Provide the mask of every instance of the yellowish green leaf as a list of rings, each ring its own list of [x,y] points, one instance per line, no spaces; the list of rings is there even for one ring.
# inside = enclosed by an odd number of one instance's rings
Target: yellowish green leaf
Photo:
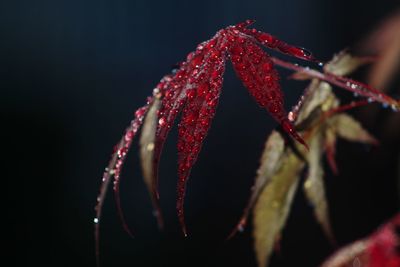
[[[334,56],[334,57],[329,63],[324,66],[324,71],[327,72],[337,75],[342,76],[348,75],[357,69],[361,66],[371,62],[370,58],[355,57],[345,51],[343,51]]]
[[[239,231],[243,229],[247,221],[250,210],[254,205],[263,189],[270,181],[272,177],[280,166],[281,164],[281,160],[285,147],[285,143],[283,138],[277,131],[273,131],[267,140],[263,154],[261,158],[261,165],[257,171],[257,175],[254,186],[252,188],[252,193],[249,201],[239,222],[233,231],[230,236],[231,238],[239,229]]]
[[[159,110],[161,103],[159,97],[155,96],[146,115],[143,125],[142,131],[139,144],[140,144],[140,154],[142,170],[144,181],[149,191],[154,208],[157,215],[157,219],[160,227],[162,226],[162,221],[157,198],[157,185],[156,178],[154,175],[154,171],[153,160],[155,143],[157,123],[157,111]]]
[[[306,89],[305,98],[297,118],[296,123],[297,125],[301,125],[301,128],[309,128],[311,125],[310,121],[316,122],[315,117],[320,115],[322,111],[337,105],[337,100],[332,93],[332,88],[328,83],[322,82],[316,79],[313,79],[310,84],[308,88]],[[306,126],[302,125],[306,124]]]
[[[300,172],[304,166],[304,162],[291,152],[282,159],[282,163],[276,174],[272,177],[267,185],[263,189],[253,210],[253,219],[254,229],[253,233],[258,264],[261,267],[266,267],[274,246],[276,240],[285,224],[298,183]]]
[[[337,135],[349,141],[359,142],[373,144],[377,144],[378,142],[374,137],[365,130],[359,122],[349,115],[345,114],[338,114],[330,119],[331,127],[336,130]]]
[[[304,190],[307,198],[310,203],[313,207],[315,216],[318,222],[320,223],[325,234],[332,243],[334,242],[334,239],[329,219],[328,206],[326,198],[323,178],[324,176],[324,172],[321,160],[323,153],[323,137],[321,132],[316,133],[309,142],[310,150],[307,156],[308,170],[308,174],[305,180],[304,185]]]

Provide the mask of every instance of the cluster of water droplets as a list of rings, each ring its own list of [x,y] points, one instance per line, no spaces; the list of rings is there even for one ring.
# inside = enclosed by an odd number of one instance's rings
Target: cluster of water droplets
[[[274,68],[269,56],[256,44],[258,43],[296,57],[308,60],[313,60],[311,53],[306,49],[286,44],[270,34],[246,28],[255,21],[248,20],[242,23],[221,30],[211,39],[198,45],[194,52],[189,53],[185,61],[176,65],[173,69],[171,74],[165,76],[153,90],[153,96],[147,99],[147,105],[136,111],[135,117],[120,143],[116,147],[111,161],[102,178],[103,185],[107,184],[113,176],[114,190],[118,192],[120,174],[125,159],[133,139],[143,122],[144,117],[150,104],[155,97],[162,99],[161,106],[157,113],[157,125],[155,143],[153,144],[154,154],[155,177],[157,177],[157,168],[163,145],[168,134],[179,112],[183,111],[182,120],[179,126],[178,156],[179,160],[178,167],[179,179],[177,208],[181,223],[183,226],[183,201],[186,181],[192,167],[196,160],[216,109],[221,91],[226,58],[230,58],[239,77],[259,104],[267,109],[275,119],[279,121],[284,129],[297,140],[303,143],[302,139],[296,133],[283,108],[283,97],[279,84],[279,76]],[[102,186],[96,207],[97,215],[93,220],[95,224],[99,224],[101,207],[106,191],[105,186]]]
[[[345,81],[345,85],[349,90],[353,91],[354,98],[355,97],[366,97],[368,102],[371,103],[376,102],[381,103],[382,107],[384,108],[388,108],[390,107],[395,112],[399,111],[399,107],[400,103],[377,90],[361,83],[354,81]]]

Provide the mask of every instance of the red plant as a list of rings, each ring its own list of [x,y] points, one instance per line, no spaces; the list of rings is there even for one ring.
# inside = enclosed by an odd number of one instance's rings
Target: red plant
[[[183,207],[186,183],[192,167],[195,163],[215,113],[222,86],[226,60],[230,59],[238,76],[259,105],[267,110],[274,119],[278,121],[286,133],[306,147],[308,146],[296,131],[284,108],[283,94],[280,87],[278,72],[274,69],[274,64],[296,70],[300,67],[271,57],[261,49],[261,45],[298,58],[316,62],[312,55],[306,50],[286,43],[267,33],[247,28],[254,21],[248,20],[234,26],[230,26],[217,32],[211,39],[198,45],[195,51],[188,55],[185,62],[180,63],[178,68],[171,74],[164,76],[153,91],[153,96],[148,98],[145,106],[137,110],[134,118],[121,140],[116,146],[110,162],[103,175],[100,193],[97,199],[95,226],[95,235],[98,255],[99,224],[102,208],[108,185],[113,177],[115,196],[120,217],[127,232],[131,234],[122,214],[119,197],[119,186],[121,169],[133,139],[146,118],[150,122],[145,125],[147,135],[140,141],[147,144],[145,160],[148,168],[144,170],[144,174],[156,212],[159,224],[163,225],[158,202],[158,165],[165,141],[178,113],[182,111],[182,117],[178,127],[178,164],[177,211],[182,230],[186,237],[187,232],[184,220],[184,211]],[[395,100],[363,84],[338,76],[309,71],[308,75],[315,76],[371,99],[391,106],[398,109],[400,104]]]
[[[354,266],[377,267],[396,267],[400,266],[400,214],[398,214],[388,222],[380,227],[375,233],[364,239],[356,241],[348,245],[341,249],[333,255],[325,262],[323,263],[321,267],[339,267]]]

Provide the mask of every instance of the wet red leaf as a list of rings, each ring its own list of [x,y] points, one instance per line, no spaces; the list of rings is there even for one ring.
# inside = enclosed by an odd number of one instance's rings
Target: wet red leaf
[[[211,39],[198,45],[194,52],[189,53],[185,61],[179,64],[171,74],[164,76],[160,82],[153,91],[153,96],[147,100],[147,104],[136,112],[135,118],[114,151],[112,158],[104,174],[96,208],[95,228],[97,247],[99,238],[99,224],[102,208],[108,185],[114,176],[114,188],[118,209],[125,229],[130,233],[129,229],[123,218],[119,202],[119,184],[121,169],[133,139],[143,122],[150,124],[145,132],[151,136],[142,138],[144,144],[149,148],[142,153],[146,159],[142,161],[142,166],[145,171],[145,182],[149,189],[154,207],[160,224],[162,222],[159,208],[158,177],[158,166],[165,141],[179,113],[183,114],[178,129],[178,168],[177,211],[183,234],[187,234],[184,218],[184,211],[183,207],[186,184],[191,170],[199,154],[215,113],[221,91],[226,60],[230,59],[238,76],[259,105],[267,110],[287,134],[306,147],[307,145],[296,131],[290,118],[284,108],[284,98],[280,87],[278,72],[274,69],[275,64],[286,67],[290,64],[271,57],[261,49],[261,45],[298,58],[316,62],[314,58],[309,51],[286,43],[267,33],[247,28],[254,21],[248,20],[234,26],[230,26],[217,32]],[[400,104],[392,99],[361,83],[332,74],[326,73],[322,79],[352,91],[357,92],[366,97],[373,97],[375,101],[385,102],[397,109]],[[161,102],[153,106],[155,96]],[[150,119],[146,120],[146,114],[150,108]],[[314,71],[311,75],[323,75]]]

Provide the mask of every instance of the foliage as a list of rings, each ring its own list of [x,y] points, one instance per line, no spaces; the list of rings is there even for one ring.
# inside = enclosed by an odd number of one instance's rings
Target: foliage
[[[338,167],[335,161],[336,138],[342,138],[352,141],[376,145],[378,142],[351,116],[340,112],[376,101],[397,111],[400,107],[400,102],[366,84],[344,77],[360,66],[371,61],[371,58],[358,58],[344,52],[338,54],[320,71],[296,65],[270,56],[262,50],[261,45],[295,57],[318,63],[307,50],[288,44],[267,33],[248,28],[254,22],[249,20],[221,30],[208,41],[201,43],[171,74],[164,76],[145,105],[137,110],[134,118],[120,141],[115,148],[109,164],[104,173],[96,207],[95,232],[97,259],[99,264],[99,227],[102,209],[108,186],[112,181],[119,214],[124,228],[131,235],[131,231],[125,222],[120,203],[119,196],[120,173],[126,157],[134,138],[142,127],[140,142],[140,153],[143,176],[152,200],[159,226],[163,225],[158,196],[158,165],[164,144],[170,130],[179,113],[183,112],[178,127],[178,166],[177,211],[183,234],[187,236],[183,207],[186,185],[191,169],[196,161],[216,111],[219,97],[221,92],[226,61],[230,60],[237,75],[260,106],[266,109],[269,113],[280,125],[282,132],[274,131],[268,138],[249,202],[241,219],[232,233],[231,237],[245,226],[249,212],[253,210],[253,234],[259,267],[267,266],[268,260],[284,226],[303,171],[308,169],[303,185],[305,195],[313,207],[315,216],[329,240],[334,244],[334,237],[329,220],[329,210],[324,188],[322,158],[326,156],[333,172],[337,172]],[[294,79],[311,79],[311,83],[296,106],[287,114],[284,109],[284,99],[275,65],[295,71]],[[332,84],[366,98],[362,100],[340,106],[339,100],[332,91]]]

